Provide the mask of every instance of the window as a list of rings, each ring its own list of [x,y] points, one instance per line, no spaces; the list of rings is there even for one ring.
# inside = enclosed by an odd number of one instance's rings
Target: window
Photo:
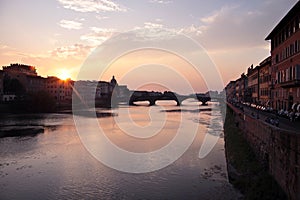
[[[300,80],[300,65],[296,65],[295,68],[295,78],[296,80]]]
[[[287,29],[288,33],[288,37],[292,36],[291,35],[291,26],[289,24],[287,28],[288,30]]]
[[[292,29],[293,27],[292,32],[295,33],[296,31],[296,21],[295,19],[292,23],[292,27],[293,25]]]

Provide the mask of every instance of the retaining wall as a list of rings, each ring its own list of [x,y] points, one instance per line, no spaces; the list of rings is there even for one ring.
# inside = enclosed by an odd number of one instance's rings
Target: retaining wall
[[[290,199],[296,200],[300,200],[300,138],[300,129],[299,133],[291,132],[272,126],[266,123],[251,116],[245,114],[239,109],[229,104],[228,106],[233,110],[235,117],[235,121],[237,126],[242,130],[243,130],[244,136],[250,145],[253,149],[257,157],[261,164],[267,168],[269,172],[275,179],[282,188],[286,193]]]

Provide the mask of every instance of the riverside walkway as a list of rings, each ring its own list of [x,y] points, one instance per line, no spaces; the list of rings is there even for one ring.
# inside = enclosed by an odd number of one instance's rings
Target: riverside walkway
[[[300,134],[300,121],[293,121],[293,122],[286,118],[278,116],[276,114],[269,112],[257,109],[240,103],[233,105],[234,106],[242,110],[243,110],[244,114],[251,116],[258,119],[259,120],[265,121],[268,117],[277,118],[279,121],[279,126],[278,126],[280,129],[289,130]]]

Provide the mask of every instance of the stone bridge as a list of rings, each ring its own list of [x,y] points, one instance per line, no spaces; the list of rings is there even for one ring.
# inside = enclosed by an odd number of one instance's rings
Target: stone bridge
[[[143,101],[148,101],[150,106],[155,105],[156,101],[161,100],[172,100],[176,101],[178,107],[179,106],[180,106],[183,101],[189,98],[194,98],[201,102],[202,102],[203,105],[207,104],[207,101],[209,101],[212,99],[210,97],[204,94],[181,95],[171,92],[167,91],[163,93],[159,92],[138,91],[137,91],[134,91],[129,100],[129,105],[134,105],[134,102]]]

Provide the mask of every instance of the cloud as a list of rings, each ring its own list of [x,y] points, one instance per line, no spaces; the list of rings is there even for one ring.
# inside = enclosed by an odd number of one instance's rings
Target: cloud
[[[108,19],[110,17],[97,15],[96,18],[96,19],[101,20]]]
[[[159,28],[163,28],[163,25],[162,24],[147,22],[144,23],[144,28],[148,29]]]
[[[253,7],[246,7],[239,4],[230,6],[226,5],[210,14],[199,19],[199,25],[193,25],[179,29],[179,32],[186,34],[196,40],[207,49],[211,51],[220,51],[234,49],[257,48],[265,48],[266,44],[265,37],[272,29],[276,21],[275,19],[279,20],[281,17],[276,16],[280,10],[280,6],[276,7],[277,8],[268,6],[263,2]],[[284,0],[277,0],[279,4],[284,4]]]
[[[218,20],[218,18],[222,17],[228,13],[232,12],[233,11],[240,6],[235,5],[233,6],[225,6],[223,7],[219,10],[214,12],[210,15],[207,16],[200,19],[200,21],[206,24],[210,24],[216,22],[214,21]]]
[[[217,13],[215,14],[214,14],[210,16],[201,18],[200,20],[205,23],[213,23],[218,16],[218,13]]]
[[[165,4],[173,3],[173,1],[167,0],[151,0],[148,2],[152,3]]]
[[[198,36],[203,33],[204,30],[205,32],[206,26],[198,26],[198,27],[194,25],[191,25],[191,26],[179,29],[177,32],[181,34],[185,34],[189,36],[194,35]]]
[[[58,0],[58,2],[62,4],[64,8],[65,8],[80,12],[95,12],[100,13],[98,12],[113,11],[123,11],[121,12],[127,11],[127,9],[116,3],[110,0]]]
[[[65,46],[59,47],[51,51],[37,53],[33,53],[23,52],[16,49],[6,45],[2,45],[6,48],[0,48],[1,65],[8,65],[11,63],[22,63],[36,66],[38,69],[38,74],[45,77],[49,75],[56,75],[55,70],[58,66],[65,67],[73,74],[72,77],[73,78],[77,77],[75,75],[79,68],[81,63],[87,56],[91,52],[92,48],[91,46],[80,44],[73,44],[75,45]]]
[[[75,45],[65,46],[59,47],[50,52],[50,53],[52,57],[61,58],[66,58],[71,57],[80,59],[86,57],[89,52],[91,51],[92,47],[88,45],[78,44],[73,44]]]
[[[72,30],[70,29],[78,30],[82,28],[82,23],[74,21],[68,20],[61,20],[59,23],[60,26],[64,28],[68,29]]]
[[[1,44],[0,45],[0,49],[8,49],[9,47],[7,45]]]
[[[108,29],[96,27],[90,27],[90,30],[93,31],[89,33],[81,36],[80,39],[88,43],[92,46],[94,46],[94,47],[99,45],[111,37],[115,32],[115,30],[113,29]]]

